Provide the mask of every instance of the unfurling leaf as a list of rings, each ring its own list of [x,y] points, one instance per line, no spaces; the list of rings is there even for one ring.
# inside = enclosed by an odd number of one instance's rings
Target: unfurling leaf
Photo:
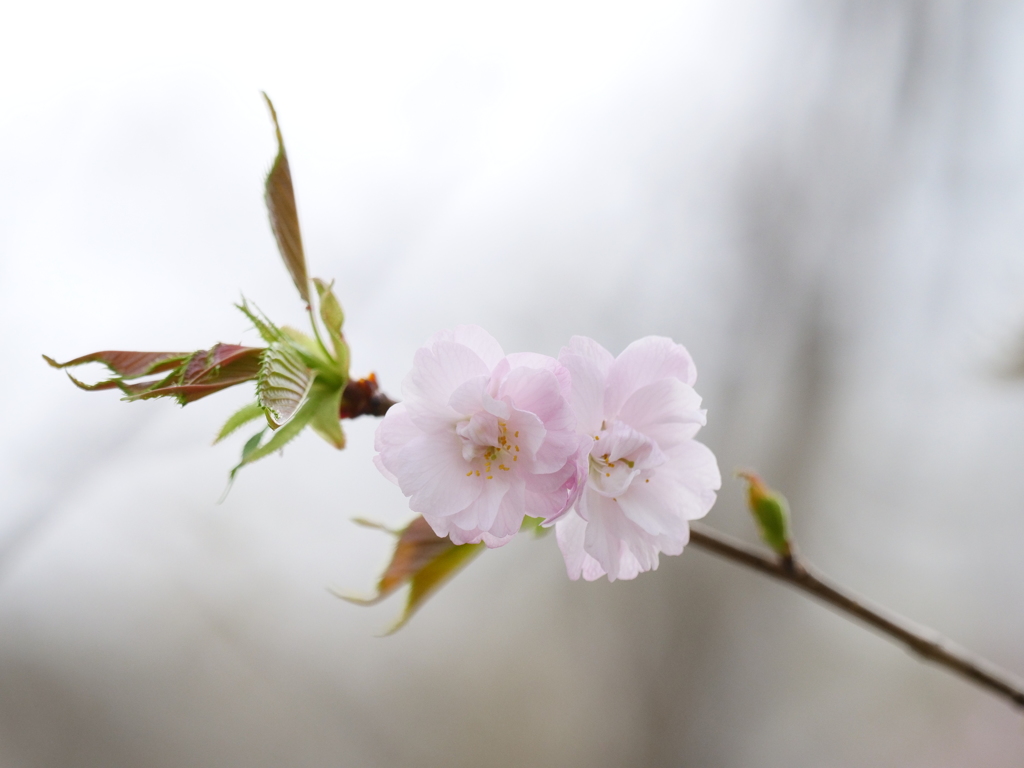
[[[278,147],[278,152],[265,182],[265,199],[272,229],[284,262],[303,300],[309,305],[310,301],[307,272],[294,192],[288,160],[275,108],[269,97],[263,94],[273,119]]]
[[[281,449],[301,432],[303,428],[309,424],[321,403],[315,390],[311,390],[309,395],[290,420],[274,431],[270,439],[263,445],[254,446],[247,454],[244,450],[242,461],[232,471],[232,476],[244,466],[252,463]]]
[[[93,385],[85,384],[68,375],[76,385],[87,390],[121,389],[128,401],[161,397],[173,397],[183,405],[239,383],[256,379],[259,368],[259,359],[264,349],[234,345],[218,344],[208,350],[187,353],[106,351],[83,356],[62,364],[46,358],[52,366],[62,368],[93,362],[104,363],[117,376]],[[144,381],[131,381],[145,376],[170,371],[164,378]]]
[[[792,558],[792,545],[789,524],[789,510],[785,497],[768,487],[759,476],[751,472],[738,472],[737,475],[748,482],[748,502],[757,524],[762,540],[782,558]]]
[[[398,620],[385,634],[392,634],[405,625],[426,599],[484,549],[484,544],[455,545],[447,538],[438,538],[423,517],[419,517],[399,532],[393,532],[398,538],[394,554],[377,586],[377,593],[374,597],[365,599],[339,594],[344,600],[361,605],[372,605],[382,600],[408,582],[410,587],[404,610]],[[381,526],[357,519],[360,524],[380,528]]]
[[[214,444],[218,443],[234,432],[245,424],[259,418],[264,417],[264,408],[257,402],[255,403],[250,403],[244,406],[227,420],[215,439]]]
[[[313,370],[306,366],[292,346],[287,344],[274,344],[263,354],[257,385],[257,394],[260,405],[266,410],[268,423],[276,429],[289,421],[298,410],[306,398],[315,378]]]
[[[314,278],[313,281],[317,291],[321,318],[331,338],[339,371],[344,380],[348,380],[349,360],[349,349],[342,333],[344,315],[340,304],[332,291],[333,281],[329,284],[318,278]]]

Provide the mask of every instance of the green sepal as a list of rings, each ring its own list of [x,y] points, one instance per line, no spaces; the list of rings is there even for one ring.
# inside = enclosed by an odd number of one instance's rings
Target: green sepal
[[[323,391],[322,400],[310,423],[315,432],[336,449],[340,450],[345,447],[346,439],[340,423],[339,414],[343,389],[339,387],[331,387],[317,380],[314,384],[314,389]]]
[[[264,416],[264,408],[257,402],[253,402],[245,405],[231,416],[225,423],[214,440],[215,445],[234,432],[242,426],[254,420]]]
[[[526,516],[521,524],[520,533],[533,533],[535,538],[540,538],[547,535],[553,530],[553,526],[543,527],[544,518]]]

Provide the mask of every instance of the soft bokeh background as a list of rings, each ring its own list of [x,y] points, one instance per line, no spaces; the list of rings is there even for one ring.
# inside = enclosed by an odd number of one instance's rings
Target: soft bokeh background
[[[866,766],[1019,766],[1024,760],[1024,726],[1010,707],[777,584],[691,549],[631,583],[568,583],[553,539],[517,542],[474,563],[395,638],[374,637],[400,609],[397,600],[366,610],[336,600],[327,587],[366,592],[388,556],[388,538],[350,523],[358,515],[398,524],[409,516],[402,496],[371,467],[372,420],[349,424],[350,449],[338,454],[310,435],[242,474],[224,504],[216,504],[245,435],[210,449],[219,423],[251,394],[241,388],[182,409],[164,401],[126,405],[112,393],[84,394],[40,361],[40,352],[65,359],[100,348],[185,350],[256,339],[232,304],[243,293],[280,322],[302,323],[301,306],[273,248],[260,190],[275,147],[259,89],[275,98],[289,148],[312,275],[337,278],[357,373],[373,369],[396,396],[415,347],[439,327],[479,322],[509,349],[555,353],[572,333],[590,334],[616,353],[642,334],[670,334],[695,354],[710,422],[703,435],[726,470],[754,465],[790,497],[804,554],[847,586],[935,628],[1009,668],[1024,671],[1024,384],[1001,376],[1024,323],[1024,3],[966,2],[693,2],[687,3],[7,3],[0,11],[0,310],[4,333],[0,454],[0,765],[7,766]],[[737,482],[729,478],[708,523],[753,540]]]

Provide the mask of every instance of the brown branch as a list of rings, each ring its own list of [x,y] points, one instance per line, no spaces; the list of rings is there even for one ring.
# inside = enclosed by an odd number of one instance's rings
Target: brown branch
[[[924,659],[940,665],[1009,700],[1020,707],[1024,707],[1024,684],[989,662],[973,655],[930,630],[912,627],[908,621],[852,595],[833,585],[794,555],[788,558],[775,557],[703,525],[691,524],[690,543],[696,546],[775,578],[816,597],[844,613],[857,618],[906,646]]]

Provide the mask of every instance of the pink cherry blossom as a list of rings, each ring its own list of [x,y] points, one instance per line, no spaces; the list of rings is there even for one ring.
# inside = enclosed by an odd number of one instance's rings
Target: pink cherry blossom
[[[504,354],[498,343],[478,326],[462,326],[435,334],[415,355],[413,369],[403,383],[404,401],[390,409],[376,431],[375,462],[380,472],[397,484],[410,500],[410,508],[423,516],[439,536],[448,536],[457,544],[483,541],[492,548],[508,542],[519,530],[525,515],[552,520],[570,508],[578,494],[580,439],[570,402],[571,382],[569,373],[556,359],[538,354]]]
[[[705,422],[705,411],[700,408],[701,399],[693,389],[697,373],[687,349],[665,337],[646,337],[631,344],[616,358],[590,338],[574,337],[558,358],[572,375],[571,399],[579,431],[586,441],[579,469],[586,479],[574,509],[556,522],[557,537],[571,579],[631,579],[658,566],[659,553],[680,554],[689,537],[688,521],[703,517],[714,503],[722,481],[715,457],[707,447],[692,438]]]

